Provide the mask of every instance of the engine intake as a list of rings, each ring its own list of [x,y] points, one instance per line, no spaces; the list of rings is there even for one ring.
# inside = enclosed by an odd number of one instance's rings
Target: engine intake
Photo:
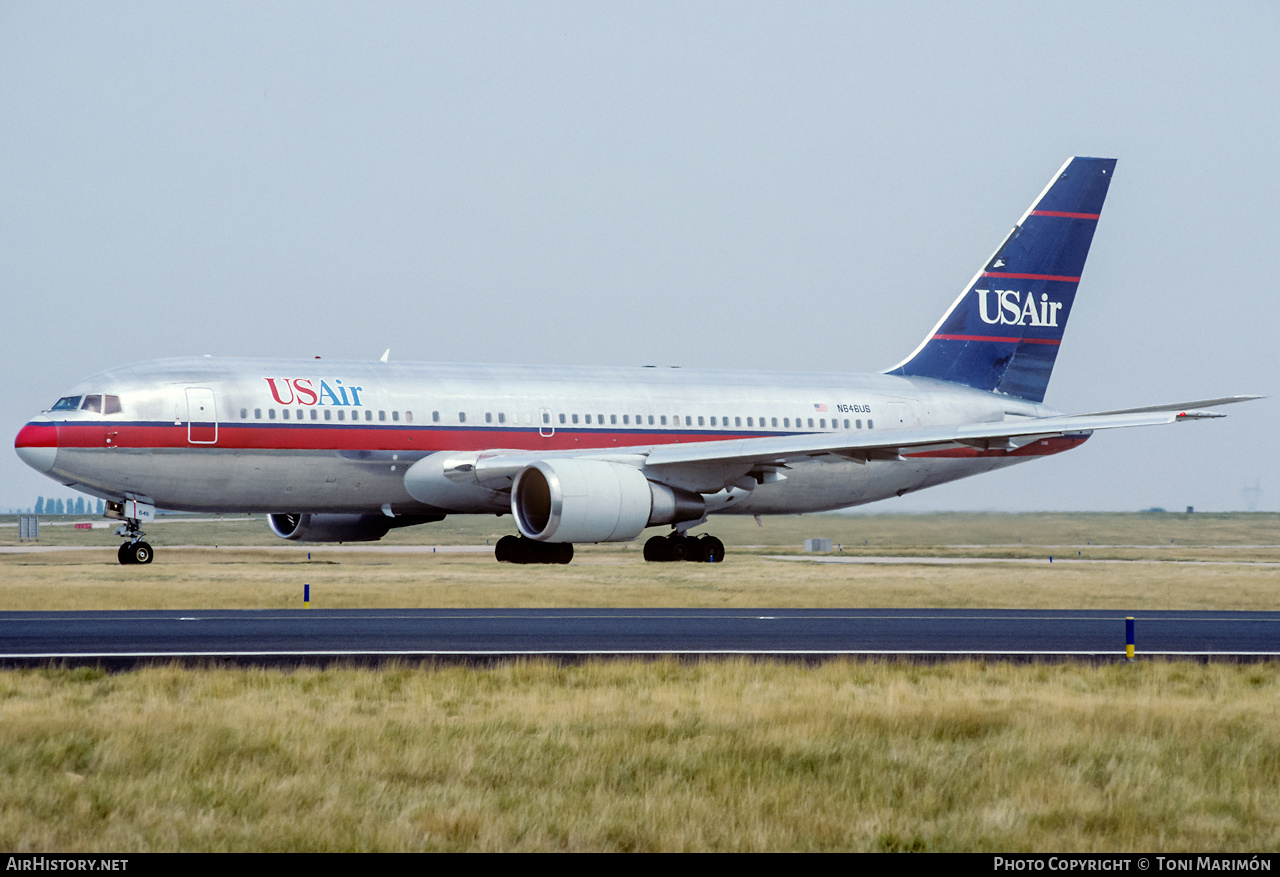
[[[519,530],[525,537],[545,542],[600,542],[629,541],[639,535],[646,526],[700,519],[705,512],[705,503],[701,495],[649,482],[639,470],[629,465],[597,460],[555,458],[531,464],[516,475],[511,494],[511,508]]]

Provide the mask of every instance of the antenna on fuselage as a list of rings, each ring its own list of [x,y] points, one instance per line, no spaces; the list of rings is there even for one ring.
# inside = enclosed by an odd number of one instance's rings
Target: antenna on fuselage
[[[389,360],[390,348],[388,348],[381,357],[380,361],[386,364]]]

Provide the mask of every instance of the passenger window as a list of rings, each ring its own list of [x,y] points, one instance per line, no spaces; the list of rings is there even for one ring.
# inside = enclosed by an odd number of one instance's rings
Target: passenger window
[[[748,416],[747,421],[747,425],[749,428],[753,426],[753,418]]]
[[[254,412],[254,419],[261,419],[262,415],[261,409],[255,407]]]
[[[324,420],[329,421],[332,419],[332,410],[326,409],[324,412]]]
[[[660,423],[663,427],[667,425],[667,416],[664,415],[660,417]]]
[[[240,411],[240,419],[247,419],[247,409],[243,408]]]
[[[868,419],[867,423],[867,427],[868,429],[872,429],[874,428],[872,419]]]
[[[849,429],[850,425],[849,419],[845,419],[844,422],[844,429]]]
[[[493,419],[492,417],[492,413],[486,411],[485,416],[485,423],[492,423]]]
[[[579,420],[579,415],[575,413],[571,415],[571,419],[573,424],[578,424]]]
[[[625,425],[629,425],[630,420],[629,419],[629,415],[623,415],[623,424]]]
[[[778,426],[778,422],[776,417],[772,418],[771,419],[771,425],[776,428]]]
[[[499,412],[498,417],[498,422],[500,423],[504,423],[505,421],[505,414],[501,412]]]
[[[585,422],[586,424],[590,424],[592,422],[591,417],[593,417],[589,414],[585,414]]]
[[[856,419],[855,421],[856,429],[862,429],[862,423],[861,419]]]
[[[617,415],[613,413],[610,417],[610,425],[617,425]]]
[[[560,413],[562,414],[559,414],[559,421],[562,425],[566,423],[566,416],[564,413]]]
[[[784,428],[790,428],[789,418],[784,418],[783,420]]]
[[[413,416],[412,411],[405,411],[405,421],[410,423],[413,422]]]
[[[710,419],[710,426],[714,427],[715,426],[717,425],[717,419],[715,416],[711,416]]]
[[[698,426],[704,426],[704,416],[698,416],[697,421]]]
[[[372,410],[365,410],[365,421],[370,423],[373,419],[373,414]]]
[[[597,423],[601,425],[605,423],[604,415],[599,413],[595,416],[597,417]]]
[[[345,411],[340,409],[337,412],[337,418],[340,422],[345,420]],[[274,411],[272,411],[270,416],[274,417]]]
[[[310,419],[314,421],[318,419],[318,414],[317,410],[313,408],[310,412]]]
[[[655,421],[655,417],[652,415],[648,415],[648,425],[654,425]]]
[[[281,415],[284,420],[289,420],[289,409],[285,408],[287,409],[282,409]]]
[[[812,418],[808,418],[808,426],[809,428],[813,428],[814,424],[814,422]]]
[[[465,412],[459,412],[459,423],[466,423],[466,416]]]
[[[734,419],[734,423],[735,427],[740,427],[741,425],[741,418],[739,417],[735,417]]]
[[[392,410],[392,422],[399,422],[400,418],[400,412]]]
[[[825,418],[821,418],[819,422],[819,427],[825,429],[826,427]]]
[[[692,424],[692,417],[690,416],[686,416],[685,419],[685,425],[687,426],[691,426]]]

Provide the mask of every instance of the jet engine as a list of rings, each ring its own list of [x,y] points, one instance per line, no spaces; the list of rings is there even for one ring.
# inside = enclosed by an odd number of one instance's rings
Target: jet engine
[[[521,534],[544,543],[630,541],[647,526],[702,519],[706,503],[700,495],[648,481],[638,469],[628,465],[598,460],[567,458],[554,458],[528,465],[516,477],[511,492],[511,508]]]
[[[336,514],[276,513],[268,515],[268,521],[271,531],[276,535],[287,540],[307,542],[350,542],[379,541],[390,529],[442,520],[445,516],[400,516],[393,518],[380,514]]]

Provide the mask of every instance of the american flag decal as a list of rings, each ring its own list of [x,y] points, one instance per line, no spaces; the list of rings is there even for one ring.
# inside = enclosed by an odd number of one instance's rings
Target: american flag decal
[[[815,403],[813,407],[816,413],[826,413],[828,410],[826,403]]]

